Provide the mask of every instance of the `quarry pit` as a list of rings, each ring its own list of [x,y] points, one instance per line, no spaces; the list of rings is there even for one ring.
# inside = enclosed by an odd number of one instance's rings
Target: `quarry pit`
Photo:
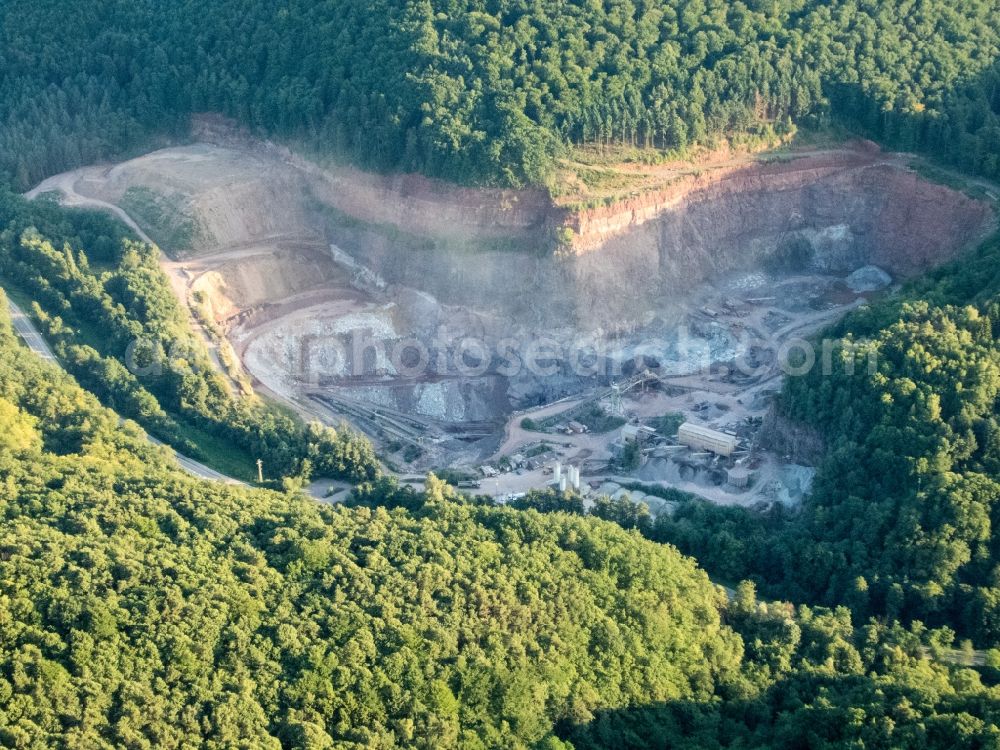
[[[334,426],[345,421],[372,437],[390,467],[403,476],[441,467],[465,468],[471,485],[505,497],[551,482],[554,461],[580,467],[595,492],[615,490],[630,481],[687,489],[722,503],[795,502],[808,488],[808,459],[766,438],[771,399],[786,373],[780,356],[867,300],[954,256],[986,234],[995,223],[992,201],[923,179],[904,156],[885,154],[868,144],[790,153],[772,161],[750,156],[701,170],[680,170],[651,189],[593,206],[563,206],[542,191],[461,188],[412,175],[384,176],[310,162],[278,146],[203,127],[196,142],[155,152],[117,165],[82,169],[46,180],[31,195],[57,191],[67,204],[111,208],[127,214],[165,253],[163,266],[212,347],[232,352],[227,378],[247,377],[256,391]],[[679,451],[663,421],[666,416],[737,434],[742,444],[738,466],[752,468],[753,481],[741,488],[728,480],[735,463]],[[631,423],[660,433],[642,449],[638,466],[621,468],[622,427]]]

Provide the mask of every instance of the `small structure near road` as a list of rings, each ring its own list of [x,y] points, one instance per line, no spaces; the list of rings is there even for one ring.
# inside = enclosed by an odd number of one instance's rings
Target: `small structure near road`
[[[724,457],[729,457],[737,448],[737,437],[692,423],[686,422],[679,427],[677,436],[678,442],[694,450],[708,451]]]
[[[752,473],[746,468],[741,466],[737,466],[727,471],[727,478],[728,484],[737,489],[746,489],[750,484]]]

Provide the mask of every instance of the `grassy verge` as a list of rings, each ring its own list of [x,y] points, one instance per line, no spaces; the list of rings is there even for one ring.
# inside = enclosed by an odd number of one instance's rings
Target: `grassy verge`
[[[430,250],[435,249],[435,241],[431,238],[407,232],[392,224],[367,222],[350,215],[332,206],[314,199],[310,202],[312,209],[321,215],[327,224],[332,227],[357,231],[378,235],[390,241],[394,244],[401,244],[415,249]]]
[[[236,479],[255,483],[257,475],[255,460],[248,452],[219,437],[212,434],[195,425],[191,424],[180,415],[168,412],[169,416],[176,421],[183,435],[197,447],[200,455],[192,457],[213,469]]]
[[[183,206],[183,199],[177,195],[161,195],[146,187],[129,187],[125,192],[120,202],[121,207],[138,223],[163,250],[173,254],[189,252],[200,235],[200,230],[196,221],[185,213]]]
[[[2,286],[7,296],[26,313],[30,315],[32,303],[32,298],[6,278],[0,276],[0,286]]]
[[[951,170],[937,166],[923,159],[916,159],[910,162],[910,167],[920,176],[926,180],[933,182],[963,193],[972,199],[997,202],[997,195],[991,193],[982,185],[971,181]]]
[[[712,170],[714,163],[731,158],[761,159],[781,158],[780,154],[792,147],[803,148],[796,127],[763,122],[743,133],[735,133],[713,142],[670,149],[636,145],[608,144],[590,144],[573,146],[548,181],[548,190],[559,205],[575,210],[607,205],[648,192],[665,189],[679,179]]]
[[[375,236],[386,240],[393,246],[419,252],[494,252],[498,253],[518,251],[543,254],[553,251],[555,243],[554,239],[548,231],[533,232],[530,236],[466,237],[431,236],[409,232],[393,224],[381,222],[367,222],[350,215],[332,206],[322,203],[314,198],[311,202],[311,208],[323,218],[328,228],[335,231],[340,230],[346,234]],[[344,248],[350,251],[350,244],[345,244]]]

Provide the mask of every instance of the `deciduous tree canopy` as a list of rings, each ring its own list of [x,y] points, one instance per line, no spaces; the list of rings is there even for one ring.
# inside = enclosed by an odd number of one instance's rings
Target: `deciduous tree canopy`
[[[997,735],[998,694],[970,670],[938,663],[951,633],[873,624],[855,630],[849,613],[758,602],[751,585],[742,584],[730,601],[689,558],[611,523],[570,513],[500,508],[467,502],[432,475],[420,494],[383,480],[361,487],[354,507],[333,507],[290,495],[196,481],[168,465],[163,454],[61,372],[24,349],[0,312],[0,663],[0,745],[28,749],[103,747],[391,748],[752,747],[790,746],[927,748],[984,747]]]

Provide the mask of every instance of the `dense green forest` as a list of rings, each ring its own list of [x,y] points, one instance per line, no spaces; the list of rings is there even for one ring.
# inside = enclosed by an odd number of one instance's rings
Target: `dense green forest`
[[[20,346],[7,321],[0,321],[0,603],[0,745],[7,747],[178,747],[205,742],[214,747],[314,747],[391,746],[394,741],[423,747],[523,745],[546,738],[556,716],[585,719],[597,707],[676,698],[708,699],[717,681],[739,665],[739,640],[720,622],[717,591],[690,561],[609,526],[461,507],[443,485],[430,488],[427,502],[440,506],[423,514],[335,509],[301,498],[198,482],[169,467],[141,437],[63,375]]]
[[[297,0],[121,0],[93,3],[70,0],[13,0],[0,6],[0,167],[21,189],[52,173],[152,144],[158,138],[182,135],[191,112],[223,112],[257,131],[377,169],[413,170],[466,182],[504,184],[543,182],[570,143],[613,143],[681,150],[724,134],[786,132],[792,122],[819,127],[836,122],[900,149],[922,150],[984,175],[1000,176],[1000,82],[998,0],[697,0],[578,2],[551,0],[365,2]]]
[[[359,480],[373,478],[379,470],[371,443],[347,430],[334,430],[316,423],[306,424],[256,398],[232,396],[223,377],[215,371],[203,343],[193,335],[188,321],[158,264],[158,249],[130,239],[122,225],[100,213],[66,210],[47,200],[30,201],[0,190],[0,275],[34,299],[35,315],[61,359],[80,382],[123,416],[140,422],[156,436],[196,458],[211,459],[193,435],[223,442],[231,463],[224,468],[248,480],[254,460],[261,458],[271,479],[300,483],[314,475]],[[234,454],[244,457],[242,462],[231,461]]]
[[[752,586],[743,584],[730,602],[687,557],[608,522],[561,512],[547,514],[470,503],[433,478],[419,495],[385,480],[361,487],[354,507],[330,507],[298,496],[196,481],[170,465],[166,456],[63,373],[23,348],[0,311],[0,722],[0,746],[22,749],[127,747],[362,748],[480,748],[804,747],[986,747],[997,740],[997,688],[988,686],[1000,673],[951,666],[944,657],[951,633],[874,623],[855,628],[847,610],[806,609],[757,601]]]
[[[306,423],[258,399],[231,395],[158,267],[156,253],[107,217],[22,198],[0,187],[0,283],[25,296],[67,372],[38,360],[14,336],[0,295],[0,747],[21,748],[623,748],[997,748],[1000,740],[1000,238],[913,284],[902,294],[853,313],[830,333],[844,340],[833,372],[789,379],[777,405],[782,417],[813,428],[826,449],[811,496],[799,510],[723,508],[667,490],[677,512],[653,519],[645,507],[604,498],[588,513],[577,496],[535,492],[506,508],[461,495],[431,475],[421,492],[382,477],[370,443],[346,431]],[[543,183],[574,144],[618,144],[678,151],[722,136],[785,133],[795,126],[842,126],[902,149],[922,150],[971,172],[1000,178],[1000,3],[996,0],[644,0],[501,2],[234,0],[14,0],[0,5],[0,182],[19,190],[54,172],[185,136],[192,112],[219,112],[298,147],[376,169],[413,170],[473,184]],[[203,460],[220,443],[243,470],[262,457],[276,491],[200,482],[184,474],[136,425]],[[301,484],[317,474],[358,483],[348,503],[332,507],[298,495]],[[953,647],[956,635],[994,649],[976,670]],[[728,594],[707,577],[734,582]]]

